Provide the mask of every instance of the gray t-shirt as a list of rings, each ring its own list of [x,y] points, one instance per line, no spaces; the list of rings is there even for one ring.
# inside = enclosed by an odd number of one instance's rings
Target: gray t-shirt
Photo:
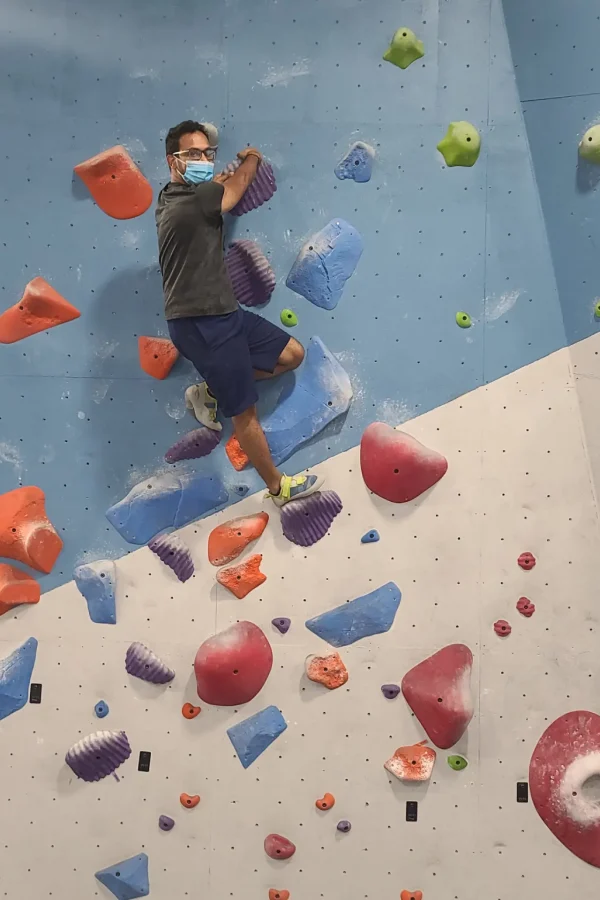
[[[166,319],[227,314],[236,310],[238,306],[224,262],[223,251],[223,224],[221,206],[224,189],[222,184],[210,182],[194,186],[170,181],[160,192],[155,215],[158,235],[159,259],[163,280]]]

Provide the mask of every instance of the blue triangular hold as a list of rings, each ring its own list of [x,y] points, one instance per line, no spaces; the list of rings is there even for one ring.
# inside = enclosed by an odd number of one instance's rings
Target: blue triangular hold
[[[150,893],[148,873],[148,857],[144,852],[137,856],[128,859],[95,873],[95,877],[119,900],[135,900],[135,898],[145,897]]]
[[[73,574],[76,586],[87,602],[90,619],[95,623],[110,624],[116,624],[116,607],[115,594],[117,573],[115,561],[111,560],[101,560],[77,567]]]
[[[270,745],[287,728],[287,724],[278,708],[274,706],[270,706],[228,729],[227,733],[244,768],[248,768]]]
[[[343,647],[369,636],[389,631],[393,623],[401,598],[401,592],[395,583],[390,582],[365,595],[309,620],[305,624],[309,630],[335,647]]]
[[[9,656],[0,661],[0,720],[21,709],[28,701],[29,686],[36,658],[38,642],[35,638],[30,638]]]
[[[380,536],[377,530],[373,529],[364,534],[361,539],[361,543],[363,544],[376,542],[380,540]]]

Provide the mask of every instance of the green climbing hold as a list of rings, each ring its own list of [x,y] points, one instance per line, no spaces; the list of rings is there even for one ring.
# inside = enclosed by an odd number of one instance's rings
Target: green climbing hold
[[[413,31],[407,28],[400,28],[395,32],[390,45],[383,57],[384,60],[392,63],[403,69],[405,69],[418,59],[424,57],[424,46],[422,41],[417,38]]]
[[[298,319],[296,314],[292,310],[288,309],[281,310],[280,318],[283,325],[287,327],[295,327],[298,323]]]
[[[586,131],[579,145],[579,155],[590,162],[600,164],[600,125],[595,125]]]
[[[449,766],[456,771],[460,771],[464,769],[468,766],[468,762],[463,756],[459,755],[450,755],[447,759]]]
[[[463,328],[467,328],[471,327],[472,323],[471,316],[467,313],[462,311],[456,312],[456,322],[459,327]]]
[[[447,133],[437,146],[444,158],[447,166],[452,167],[457,166],[470,167],[474,165],[479,156],[481,144],[480,136],[477,130],[471,123],[464,121],[450,123]]]
[[[594,310],[594,314],[596,318],[600,319],[600,301],[598,301],[595,305]]]

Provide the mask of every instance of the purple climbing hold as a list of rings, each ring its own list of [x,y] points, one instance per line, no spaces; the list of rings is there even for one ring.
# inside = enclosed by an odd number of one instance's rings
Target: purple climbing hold
[[[269,301],[276,284],[276,277],[267,259],[255,241],[243,239],[232,242],[225,258],[225,263],[232,285],[235,296],[239,303],[249,307],[264,305]]]
[[[178,579],[182,582],[186,582],[194,573],[194,565],[189,550],[177,536],[173,534],[170,535],[162,534],[155,537],[149,542],[148,546],[161,560],[166,565],[173,570]]]
[[[347,820],[340,820],[337,825],[337,830],[343,833],[348,833],[351,829],[351,823]]]
[[[242,198],[235,207],[231,210],[231,214],[235,216],[240,216],[248,212],[261,206],[271,198],[277,189],[274,173],[270,163],[263,159],[259,165],[255,179],[247,190]]]
[[[282,634],[286,634],[291,626],[291,619],[286,617],[279,617],[272,619],[272,625]]]
[[[113,773],[117,768],[128,759],[131,754],[131,748],[125,732],[100,731],[87,736],[74,745],[66,754],[65,761],[79,778],[87,782],[96,782]]]
[[[176,673],[172,670],[149,649],[139,642],[133,642],[127,650],[125,663],[126,669],[129,674],[154,684],[164,684],[173,680]]]
[[[202,458],[212,452],[219,443],[221,438],[221,432],[206,427],[202,427],[193,430],[187,433],[167,450],[164,457],[168,463],[174,463],[183,460]]]
[[[385,698],[390,700],[395,699],[398,695],[400,691],[400,686],[396,684],[390,684],[385,684],[381,686],[381,690]]]
[[[293,543],[306,547],[311,546],[327,534],[333,520],[342,510],[342,501],[335,491],[325,491],[316,493],[306,498],[297,500],[284,506],[281,513],[281,522],[284,536]]]
[[[170,831],[174,827],[175,823],[174,819],[168,816],[164,815],[160,815],[159,820],[159,828],[163,831]]]

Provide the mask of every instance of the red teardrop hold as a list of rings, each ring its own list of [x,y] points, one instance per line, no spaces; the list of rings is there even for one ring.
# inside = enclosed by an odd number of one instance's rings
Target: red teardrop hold
[[[368,426],[362,436],[360,447],[360,462],[363,478],[367,487],[377,495],[389,501],[399,503],[413,500],[437,483],[447,471],[448,465],[447,460],[439,453],[426,447],[410,435],[394,429],[385,423],[375,422]]]
[[[123,146],[116,145],[75,166],[74,171],[82,179],[99,208],[109,216],[119,219],[130,219],[141,215],[150,207],[153,197],[152,187]]]
[[[40,585],[32,576],[6,563],[0,563],[0,616],[19,605],[24,604],[34,604],[39,602],[41,594]]]
[[[164,380],[179,357],[179,353],[170,340],[164,338],[142,336],[138,337],[138,346],[140,365],[145,373],[159,380]]]
[[[0,343],[8,344],[16,342],[35,334],[69,322],[80,317],[80,312],[63,297],[43,278],[38,276],[28,283],[20,301],[0,315]]]
[[[63,542],[46,516],[44,492],[39,488],[34,486],[23,486],[0,496],[0,556],[15,560],[45,573],[50,573],[63,546]]]
[[[231,562],[238,557],[251,542],[258,539],[265,530],[269,517],[265,511],[253,515],[235,518],[215,527],[211,532],[208,539],[208,557],[211,564],[215,566],[221,566]]]
[[[262,554],[254,554],[237,566],[227,567],[219,570],[216,577],[218,582],[229,589],[238,599],[242,599],[254,589],[266,581],[266,577],[260,570],[260,564],[262,560]]]
[[[270,673],[273,659],[272,649],[266,637],[260,628],[251,622],[243,621],[233,625],[205,641],[197,652],[194,665],[197,683],[197,691],[200,698],[206,702],[215,705],[233,706],[247,702],[254,698],[262,688]]]

